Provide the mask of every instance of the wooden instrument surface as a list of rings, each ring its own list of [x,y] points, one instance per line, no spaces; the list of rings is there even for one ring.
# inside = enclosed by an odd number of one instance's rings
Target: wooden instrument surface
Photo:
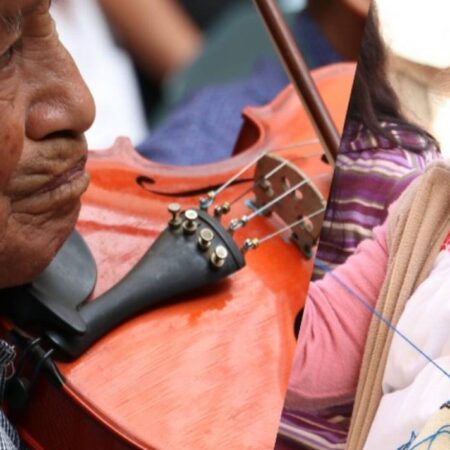
[[[304,303],[312,269],[312,261],[304,258],[287,235],[274,238],[246,256],[247,266],[223,282],[148,312],[116,328],[78,359],[70,363],[59,362],[58,367],[65,380],[63,391],[111,430],[125,438],[134,448],[169,449],[272,449],[288,381],[295,344],[293,325],[295,316]],[[315,140],[314,131],[293,89],[289,86],[269,106],[245,109],[247,124],[252,130],[247,137],[241,135],[239,151],[229,160],[205,166],[183,167],[163,166],[144,159],[135,152],[127,139],[119,139],[108,152],[91,152],[88,167],[92,182],[83,199],[83,206],[77,227],[86,240],[96,259],[99,276],[93,299],[114,285],[131,269],[170,220],[166,205],[175,200],[184,208],[197,206],[200,193],[224,182],[264,149],[274,149]],[[338,128],[342,130],[354,73],[354,64],[341,64],[314,71],[314,78]],[[280,151],[276,154],[293,161],[315,182],[326,199],[331,179],[331,169],[322,159],[323,152],[318,142]],[[276,217],[258,217],[234,235],[237,241],[266,235],[283,226]],[[220,195],[219,202],[233,199],[249,187],[252,168],[240,180]],[[233,207],[230,217],[239,217],[249,211],[242,201]],[[77,449],[85,448],[81,436]]]

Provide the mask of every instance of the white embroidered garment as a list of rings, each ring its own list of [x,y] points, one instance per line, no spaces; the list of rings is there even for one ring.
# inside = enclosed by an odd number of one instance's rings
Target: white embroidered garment
[[[450,378],[442,372],[399,336],[395,334],[388,356],[383,383],[383,396],[363,450],[396,449],[406,450],[413,447],[413,437],[419,434],[427,421],[442,405],[450,400]],[[419,287],[409,300],[397,326],[398,330],[405,335],[443,369],[450,374],[450,235],[449,235],[428,277]]]

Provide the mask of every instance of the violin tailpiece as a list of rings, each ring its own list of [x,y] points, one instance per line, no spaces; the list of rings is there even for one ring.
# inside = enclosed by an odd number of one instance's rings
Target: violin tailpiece
[[[75,358],[81,354],[102,336],[121,323],[142,312],[160,305],[188,292],[216,283],[244,267],[245,261],[242,253],[232,238],[218,220],[201,210],[189,209],[181,213],[173,204],[168,208],[172,216],[167,227],[156,240],[134,268],[113,288],[95,300],[87,303],[78,308],[78,312],[86,327],[85,333],[69,333],[65,330],[55,328],[46,330],[46,337],[51,341],[53,346],[69,359]]]

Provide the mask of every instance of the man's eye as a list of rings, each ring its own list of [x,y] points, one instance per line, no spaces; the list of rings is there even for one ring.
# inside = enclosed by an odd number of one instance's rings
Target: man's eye
[[[13,59],[16,52],[16,47],[15,45],[11,45],[4,53],[0,55],[0,69],[9,65]]]

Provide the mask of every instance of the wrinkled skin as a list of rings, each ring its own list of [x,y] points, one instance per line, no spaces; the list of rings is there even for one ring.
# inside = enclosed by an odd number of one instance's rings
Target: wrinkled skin
[[[0,288],[21,284],[30,280],[45,268],[73,229],[80,209],[80,197],[88,186],[88,175],[83,171],[86,155],[86,143],[83,133],[89,128],[94,118],[94,107],[92,97],[83,82],[72,60],[58,39],[53,22],[48,12],[49,0],[0,0],[0,63],[0,144]],[[4,18],[18,13],[22,13],[22,29],[8,33]]]

